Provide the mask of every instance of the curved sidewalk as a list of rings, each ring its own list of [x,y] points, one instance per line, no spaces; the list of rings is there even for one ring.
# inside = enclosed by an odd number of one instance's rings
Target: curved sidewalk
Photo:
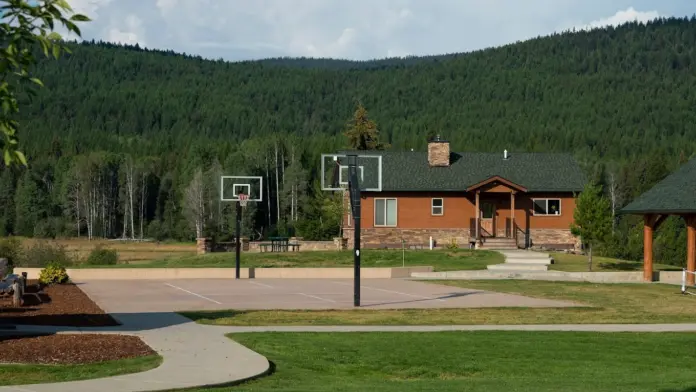
[[[242,381],[262,375],[269,371],[270,365],[265,357],[225,337],[223,330],[214,331],[175,313],[160,313],[153,317],[143,319],[142,315],[135,314],[115,316],[124,324],[118,327],[102,328],[75,328],[18,326],[17,331],[9,331],[5,333],[20,332],[98,333],[119,333],[139,336],[163,358],[162,364],[157,368],[144,372],[97,379],[46,384],[17,385],[0,387],[0,391],[27,392],[93,392],[97,391],[120,392],[135,392],[156,391],[227,384]]]

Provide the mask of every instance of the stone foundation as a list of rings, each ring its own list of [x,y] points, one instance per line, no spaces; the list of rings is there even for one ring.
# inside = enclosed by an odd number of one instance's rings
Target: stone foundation
[[[196,241],[197,254],[200,255],[207,254],[205,253],[210,253],[212,246],[212,242],[210,238],[197,238]]]
[[[428,246],[431,235],[437,248],[444,248],[454,241],[460,249],[469,247],[470,232],[469,228],[453,229],[411,229],[389,228],[362,228],[361,233],[363,247],[373,247],[377,245],[386,245],[390,247],[400,247],[403,238],[407,245],[419,245]],[[571,234],[570,229],[531,229],[529,233],[531,248],[569,249],[578,250],[580,246],[579,240]],[[344,228],[347,248],[352,250],[354,242],[354,228]],[[518,246],[525,248],[525,236],[522,232],[518,232]],[[501,232],[499,236],[504,237],[505,232]]]
[[[450,243],[454,242],[460,248],[469,248],[469,229],[410,229],[388,228],[363,228],[361,232],[362,241],[360,246],[369,247],[379,245],[386,245],[390,247],[400,247],[403,239],[406,246],[413,245],[429,246],[430,237],[432,237],[436,247],[441,248],[447,247]],[[344,228],[344,235],[347,240],[347,247],[352,250],[354,243],[354,230],[351,228]]]
[[[572,235],[569,229],[531,229],[529,233],[531,242],[530,244],[532,248],[561,249],[571,249],[576,250],[580,249],[580,242],[578,238]]]

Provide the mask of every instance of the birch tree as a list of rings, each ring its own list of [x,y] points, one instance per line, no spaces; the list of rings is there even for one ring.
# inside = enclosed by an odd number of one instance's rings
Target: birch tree
[[[206,210],[205,207],[207,201],[205,191],[205,185],[203,179],[203,172],[199,167],[195,172],[193,177],[189,184],[184,191],[183,204],[183,212],[190,226],[195,232],[196,238],[202,238],[204,233],[205,227]]]

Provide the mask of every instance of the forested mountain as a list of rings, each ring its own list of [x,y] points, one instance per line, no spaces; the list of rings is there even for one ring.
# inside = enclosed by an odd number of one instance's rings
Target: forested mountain
[[[73,45],[73,56],[40,62],[36,74],[47,85],[33,101],[25,100],[21,113],[21,143],[30,161],[29,169],[1,171],[0,180],[0,232],[27,235],[78,235],[122,237],[195,238],[193,220],[204,221],[205,234],[225,237],[233,224],[229,207],[216,203],[215,180],[220,173],[264,175],[271,186],[270,200],[247,210],[245,232],[256,236],[296,229],[298,234],[313,238],[333,236],[338,230],[334,199],[317,191],[316,172],[320,153],[346,147],[343,132],[359,100],[378,125],[382,140],[395,149],[425,149],[427,136],[437,133],[450,140],[455,151],[571,151],[584,164],[590,177],[602,182],[620,207],[692,156],[696,143],[696,19],[672,18],[645,24],[631,23],[619,27],[559,34],[472,53],[364,62],[312,59],[273,59],[232,63],[103,43],[87,42]],[[610,248],[614,255],[631,258],[640,257],[640,239],[636,217],[617,219],[617,233]],[[685,250],[684,236],[674,238],[674,228],[684,224],[676,219],[663,225],[655,248],[660,258],[678,261]],[[207,189],[205,208],[192,211],[185,200],[186,188],[198,186]]]

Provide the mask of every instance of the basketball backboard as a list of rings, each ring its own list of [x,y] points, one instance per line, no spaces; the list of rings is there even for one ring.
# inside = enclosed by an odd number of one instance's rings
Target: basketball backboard
[[[247,200],[259,202],[263,200],[263,178],[260,176],[221,176],[221,180],[220,184],[221,188],[221,201],[240,201],[239,194],[244,194],[249,196]]]
[[[329,191],[339,191],[347,188],[349,177],[349,165],[353,159],[356,165],[357,174],[360,191],[369,191],[380,192],[382,189],[382,155],[353,155],[341,153],[343,154],[322,154],[321,159],[321,180],[322,190]]]

